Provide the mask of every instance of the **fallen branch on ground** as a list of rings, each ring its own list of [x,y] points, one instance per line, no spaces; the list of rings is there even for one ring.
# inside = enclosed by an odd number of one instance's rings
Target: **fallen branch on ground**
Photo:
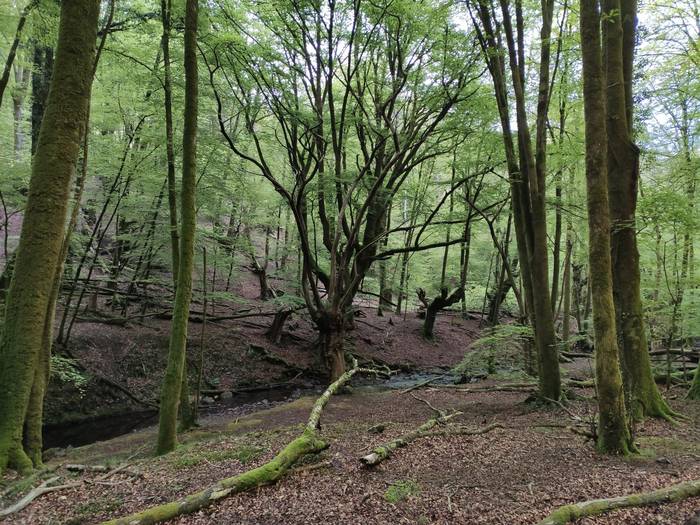
[[[141,477],[142,473],[128,469],[129,464],[126,463],[114,468],[104,465],[95,465],[69,464],[65,465],[66,470],[73,472],[87,472],[104,473],[104,476],[100,476],[97,480],[102,481],[118,473],[126,474],[135,477]]]
[[[537,525],[564,525],[580,518],[599,515],[621,508],[645,506],[649,505],[674,502],[700,495],[700,480],[692,480],[664,488],[644,493],[633,494],[625,496],[586,501],[574,504],[565,505],[556,509],[541,521]]]
[[[459,392],[475,393],[490,392],[527,392],[534,391],[538,388],[536,383],[505,383],[507,384],[469,388],[471,387],[465,387],[461,385],[433,385],[433,388],[442,388],[453,389]]]
[[[270,461],[262,466],[222,480],[203,490],[175,501],[152,507],[136,514],[104,522],[103,525],[148,525],[163,522],[178,516],[191,513],[206,507],[219,500],[233,494],[243,492],[257,487],[274,483],[286,474],[297,461],[308,454],[316,454],[328,448],[329,444],[320,438],[318,431],[321,414],[332,395],[340,389],[358,372],[373,373],[375,371],[358,367],[356,360],[353,367],[327,388],[323,394],[316,400],[303,433],[291,442]]]
[[[4,517],[22,510],[34,500],[44,494],[68,488],[74,488],[80,485],[81,482],[70,483],[62,485],[51,485],[60,479],[56,476],[44,481],[38,486],[29,492],[16,503],[4,509],[0,509],[0,517]]]
[[[561,351],[560,354],[566,357],[571,358],[593,358],[595,354],[591,353],[577,352]]]
[[[463,426],[446,428],[435,431],[433,429],[439,425],[445,425],[450,419],[462,413],[458,411],[448,412],[437,409],[427,401],[412,394],[414,398],[428,405],[427,406],[437,414],[417,428],[395,439],[373,449],[371,453],[360,458],[360,461],[366,466],[375,466],[392,456],[396,449],[404,447],[408,445],[415,440],[424,438],[451,435],[473,435],[486,433],[496,428],[504,428],[499,424],[492,424],[481,429],[469,429]]]

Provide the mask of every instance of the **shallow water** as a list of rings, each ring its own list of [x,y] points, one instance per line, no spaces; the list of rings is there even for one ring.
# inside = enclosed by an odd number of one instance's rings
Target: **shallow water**
[[[44,449],[55,448],[77,447],[113,438],[154,425],[158,420],[157,410],[132,411],[108,416],[102,416],[81,421],[43,426]],[[269,388],[262,388],[254,391],[236,392],[230,397],[202,398],[209,403],[200,403],[200,416],[204,417],[219,414],[225,414],[232,417],[239,417],[308,395],[318,395],[323,389],[321,385],[306,385],[300,386],[285,385]],[[360,377],[353,381],[353,385],[362,389],[406,389],[429,380],[436,384],[444,384],[453,382],[453,377],[450,373],[416,372],[394,374],[389,378],[370,376]]]

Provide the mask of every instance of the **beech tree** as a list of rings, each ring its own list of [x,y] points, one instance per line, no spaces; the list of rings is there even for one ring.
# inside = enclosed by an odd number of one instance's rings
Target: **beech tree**
[[[162,388],[159,418],[159,427],[157,453],[164,454],[173,450],[177,443],[177,419],[184,376],[190,304],[192,293],[192,274],[194,263],[194,247],[196,223],[196,212],[195,199],[197,172],[197,126],[198,104],[197,39],[198,0],[187,0],[185,18],[185,77],[186,81],[183,138],[183,159],[181,201],[181,226],[180,231],[177,282],[167,367]]]
[[[628,426],[617,342],[616,322],[613,301],[613,284],[610,245],[610,215],[607,191],[608,185],[607,166],[605,157],[607,141],[606,128],[606,108],[604,94],[604,75],[602,66],[601,19],[597,0],[581,0],[580,6],[584,92],[586,149],[586,179],[589,234],[589,259],[593,304],[593,320],[595,336],[595,353],[596,379],[599,413],[598,436],[598,448],[605,452],[627,454],[633,447]]]
[[[472,22],[477,29],[480,46],[493,82],[502,131],[505,154],[511,189],[511,202],[518,254],[522,272],[525,302],[530,320],[533,326],[537,348],[540,394],[542,398],[558,400],[561,394],[561,384],[550,294],[545,200],[546,196],[547,125],[551,86],[550,71],[551,39],[554,1],[546,0],[541,5],[540,56],[538,71],[537,106],[534,150],[531,137],[526,105],[525,40],[522,4],[515,2],[515,25],[512,18],[512,6],[510,0],[499,0],[501,17],[496,19],[496,7],[491,0],[468,3]],[[514,97],[517,146],[514,144],[509,97],[512,91]]]
[[[606,0],[604,4],[604,14],[606,21],[604,28],[606,91],[606,111],[608,140],[607,151],[609,201],[611,220],[611,243],[613,267],[613,291],[625,385],[629,393],[631,413],[638,419],[645,415],[669,418],[674,414],[661,396],[653,378],[648,351],[648,345],[641,301],[639,258],[636,227],[636,207],[639,182],[639,151],[633,140],[633,66],[637,17],[635,1]]]
[[[319,333],[320,352],[333,381],[345,372],[345,335],[352,322],[352,302],[373,262],[407,250],[380,250],[381,241],[387,234],[387,209],[410,174],[424,163],[450,152],[460,133],[448,117],[469,98],[470,80],[478,77],[473,53],[457,51],[469,41],[449,22],[446,4],[424,5],[419,13],[403,3],[366,4],[330,1],[326,3],[283,4],[253,14],[260,27],[245,44],[224,31],[207,41],[207,58],[211,84],[217,104],[220,130],[230,149],[269,181],[291,210],[299,238],[302,261],[302,295]],[[228,30],[241,31],[243,19],[225,3],[221,12]],[[246,143],[231,136],[228,124],[234,115],[240,115],[246,131]],[[320,243],[314,244],[311,205],[320,225]],[[285,159],[287,178],[273,169],[279,154]],[[264,137],[273,134],[283,150],[278,152]]]
[[[0,394],[0,468],[11,467],[25,472],[34,465],[24,450],[22,443],[23,429],[36,368],[41,357],[44,332],[52,327],[46,327],[48,302],[60,262],[59,258],[65,234],[65,223],[70,195],[70,183],[74,174],[86,123],[92,82],[99,9],[99,2],[92,0],[70,0],[62,2],[59,32],[54,73],[32,167],[29,191],[13,278],[8,293],[3,331],[0,341],[0,382],[3,386]]]

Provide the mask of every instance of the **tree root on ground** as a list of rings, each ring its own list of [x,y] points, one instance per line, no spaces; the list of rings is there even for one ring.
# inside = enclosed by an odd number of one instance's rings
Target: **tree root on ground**
[[[480,429],[471,429],[462,426],[448,427],[437,430],[432,430],[437,426],[444,426],[452,418],[463,413],[457,411],[449,412],[435,408],[427,401],[413,395],[413,397],[426,404],[437,414],[417,428],[403,435],[373,449],[371,453],[360,458],[360,461],[366,466],[375,466],[392,456],[396,449],[404,447],[418,439],[431,437],[461,435],[473,435],[482,434],[498,428],[504,428],[501,424],[495,423]]]
[[[164,522],[177,516],[194,512],[208,506],[225,497],[265,485],[272,484],[284,476],[297,461],[309,454],[316,454],[328,448],[329,444],[320,438],[318,431],[321,414],[332,395],[344,386],[358,372],[372,373],[375,371],[358,367],[356,360],[353,367],[327,388],[325,392],[315,402],[303,433],[291,442],[269,462],[259,467],[222,480],[203,490],[185,497],[179,500],[152,507],[136,514],[104,522],[103,525],[144,525]]]
[[[635,507],[674,502],[700,495],[700,479],[674,485],[653,491],[611,498],[586,501],[574,504],[565,505],[556,509],[541,521],[537,525],[564,525],[580,518],[599,515],[613,510],[630,507]]]

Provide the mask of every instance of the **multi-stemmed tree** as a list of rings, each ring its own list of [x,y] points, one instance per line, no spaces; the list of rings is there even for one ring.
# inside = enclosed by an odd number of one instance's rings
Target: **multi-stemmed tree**
[[[379,253],[387,225],[387,211],[403,183],[419,165],[450,152],[461,131],[451,124],[450,116],[470,96],[470,80],[478,75],[468,41],[450,22],[448,4],[424,4],[419,11],[404,3],[362,4],[358,2],[334,1],[267,5],[254,13],[242,14],[225,5],[219,14],[222,26],[205,43],[211,84],[218,106],[219,127],[229,147],[272,185],[291,209],[302,252],[302,294],[320,336],[321,354],[333,380],[345,371],[344,337],[352,321],[351,304],[373,262],[389,254]],[[229,121],[236,116],[244,121],[245,140],[237,140],[229,134]],[[315,243],[312,212],[318,217],[320,242]]]

